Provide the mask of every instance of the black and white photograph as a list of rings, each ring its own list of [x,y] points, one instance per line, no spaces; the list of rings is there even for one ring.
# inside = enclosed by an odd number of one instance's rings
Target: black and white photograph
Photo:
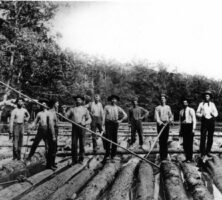
[[[222,200],[222,15],[222,1],[215,0],[84,0],[36,1],[2,0],[0,4],[0,200]]]

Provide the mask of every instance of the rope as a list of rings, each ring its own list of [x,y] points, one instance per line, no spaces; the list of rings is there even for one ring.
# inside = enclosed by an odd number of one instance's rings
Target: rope
[[[125,150],[131,154],[137,157],[154,166],[157,168],[159,168],[159,166],[158,166],[154,163],[138,155],[132,151],[124,147],[123,147],[116,143],[99,134],[88,129],[69,119],[57,112],[56,113],[56,114],[64,119],[69,122],[83,129],[84,130],[85,130],[99,137],[100,137],[108,142],[117,146]],[[31,101],[32,101],[38,104],[39,105],[44,107],[47,108],[47,107],[38,102],[33,100],[33,99],[26,95],[20,92],[8,85],[1,81],[0,82],[0,83],[7,87],[13,91],[24,97],[25,97]]]

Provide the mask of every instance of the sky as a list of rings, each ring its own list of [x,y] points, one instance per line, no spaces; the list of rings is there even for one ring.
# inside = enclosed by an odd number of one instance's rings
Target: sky
[[[64,2],[54,19],[54,30],[62,34],[62,38],[58,40],[60,45],[63,49],[68,48],[74,51],[80,51],[95,56],[101,56],[108,59],[115,59],[120,62],[129,62],[133,60],[147,60],[152,63],[157,63],[161,62],[167,65],[170,71],[175,69],[179,72],[191,74],[197,74],[220,80],[222,79],[222,59],[221,55],[222,51],[222,0],[175,0],[119,1],[111,1],[87,2],[83,1],[79,2],[69,2],[67,7]]]

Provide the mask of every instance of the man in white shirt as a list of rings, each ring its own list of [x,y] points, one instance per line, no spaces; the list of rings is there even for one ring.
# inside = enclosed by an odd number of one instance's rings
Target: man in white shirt
[[[99,94],[95,94],[94,101],[90,104],[89,108],[92,119],[91,126],[91,130],[94,132],[96,132],[97,127],[101,135],[102,131],[103,133],[102,125],[104,114],[104,112],[102,104],[100,101],[100,96]],[[97,143],[96,138],[97,138],[95,134],[92,134],[93,150],[94,153],[96,153],[97,149]]]
[[[124,110],[120,107],[116,105],[117,101],[121,100],[120,99],[119,97],[115,95],[112,95],[108,97],[108,101],[112,102],[111,103],[110,105],[106,105],[104,109],[104,116],[105,130],[106,132],[105,137],[111,140],[116,143],[117,143],[117,136],[119,124],[120,123],[127,118],[127,115]],[[103,163],[105,163],[107,158],[111,154],[111,159],[113,159],[114,158],[116,154],[117,146],[105,141],[104,142],[104,147],[106,151],[104,158]],[[111,148],[111,152],[110,151]]]
[[[21,149],[23,140],[24,128],[24,124],[29,120],[30,116],[27,110],[24,108],[23,107],[24,102],[22,98],[18,98],[16,102],[17,104],[17,108],[14,109],[11,114],[10,125],[10,135],[14,134],[13,135],[13,159],[21,160]]]
[[[205,157],[205,155],[210,156],[210,153],[213,142],[213,137],[215,126],[215,119],[218,115],[218,112],[216,107],[214,103],[211,101],[212,95],[211,91],[206,90],[204,94],[204,101],[200,103],[197,110],[196,115],[201,118],[201,134],[200,149],[201,157]],[[207,147],[206,144],[206,133],[208,132],[207,143]]]
[[[183,138],[183,146],[186,158],[185,162],[192,162],[193,154],[193,143],[194,131],[196,127],[196,117],[194,109],[188,106],[189,103],[187,98],[183,98],[182,100],[183,108],[180,112],[179,114],[180,128],[180,134]]]

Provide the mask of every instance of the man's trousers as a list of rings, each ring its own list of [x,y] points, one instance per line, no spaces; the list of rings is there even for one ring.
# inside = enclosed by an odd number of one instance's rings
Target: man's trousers
[[[191,161],[193,157],[193,140],[194,136],[193,129],[193,125],[192,123],[186,124],[181,124],[181,134],[183,137],[183,146],[186,158],[186,160],[190,160]]]
[[[200,150],[201,156],[203,156],[209,153],[210,153],[212,147],[213,141],[213,136],[215,128],[215,123],[214,118],[208,119],[207,119],[203,117],[202,116],[201,123],[201,135],[200,146]],[[207,146],[206,143],[206,136],[207,138]],[[207,134],[208,132],[208,136]]]
[[[13,159],[17,159],[20,160],[21,158],[21,150],[23,142],[24,126],[24,124],[22,123],[14,123],[13,132]]]
[[[105,132],[106,130],[105,136],[106,138],[116,143],[117,143],[117,136],[119,124],[117,123],[119,122],[107,120],[105,123]],[[116,155],[117,147],[117,146],[108,142],[104,140],[103,142],[105,150],[106,150],[105,157],[109,157],[110,153],[111,154],[111,158],[112,158]],[[110,151],[111,149],[111,153]]]
[[[83,161],[85,152],[85,147],[84,149],[85,143],[85,130],[73,124],[72,127],[72,163],[74,164],[78,162],[78,142],[79,144],[79,161]]]
[[[161,160],[167,159],[168,149],[168,143],[167,145],[169,134],[169,123],[164,129],[159,139],[160,157]],[[157,129],[158,135],[164,126],[162,123],[162,125],[158,125],[157,123]]]
[[[131,143],[134,143],[136,140],[136,132],[138,132],[139,141],[139,145],[143,145],[143,133],[142,124],[141,120],[132,120],[131,123]]]
[[[102,128],[102,119],[99,117],[97,117],[93,116],[92,119],[91,126],[91,130],[94,132],[96,132],[97,127],[100,133],[103,131]],[[97,140],[96,142],[97,136],[94,134],[92,134],[93,150],[97,150]]]

